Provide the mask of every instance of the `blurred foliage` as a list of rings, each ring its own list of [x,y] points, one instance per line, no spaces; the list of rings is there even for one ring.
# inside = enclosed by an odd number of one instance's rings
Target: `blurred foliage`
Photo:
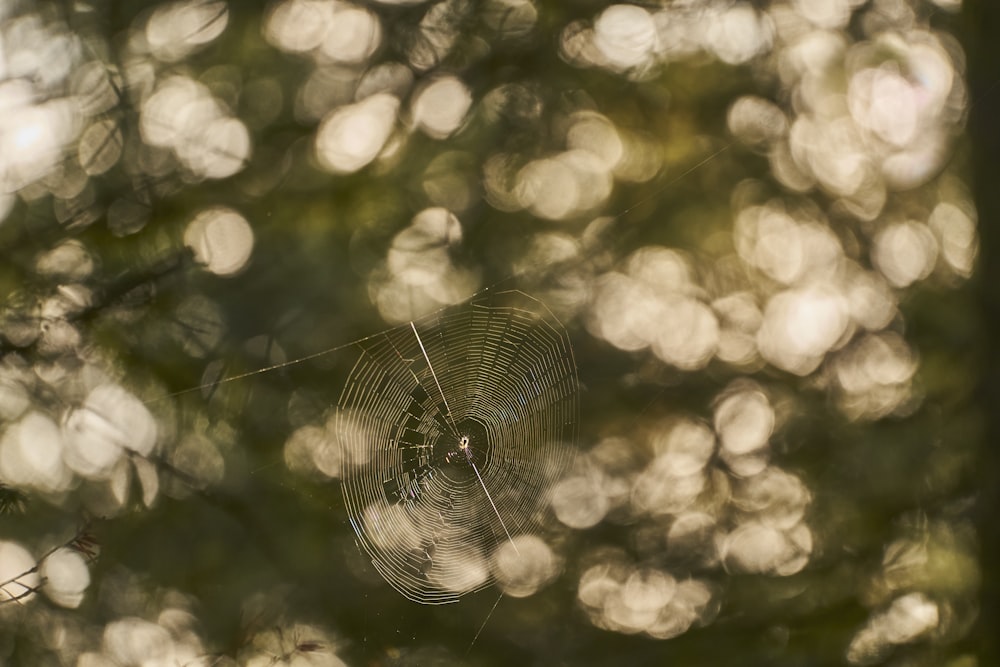
[[[93,665],[801,664],[989,665],[994,658],[996,531],[989,531],[997,457],[981,446],[995,438],[994,393],[976,384],[990,355],[996,282],[985,267],[995,241],[976,223],[996,206],[987,146],[995,146],[995,50],[990,3],[968,1],[967,45],[955,39],[960,9],[954,0],[683,1],[631,4],[513,0],[190,2],[8,2],[0,11],[0,665]],[[335,470],[319,460],[338,441],[334,411],[363,337],[461,303],[482,289],[511,287],[532,294],[559,315],[574,345],[584,409],[576,464],[554,488],[534,530],[561,565],[552,582],[525,598],[490,588],[443,607],[412,604],[386,585],[356,544]],[[964,133],[969,110],[992,135],[982,146]]]

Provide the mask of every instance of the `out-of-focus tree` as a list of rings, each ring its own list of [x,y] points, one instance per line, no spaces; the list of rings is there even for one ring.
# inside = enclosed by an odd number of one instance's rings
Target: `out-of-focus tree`
[[[998,614],[980,595],[996,590],[988,554],[997,554],[986,508],[995,500],[978,473],[997,459],[985,447],[995,393],[978,391],[980,326],[995,327],[996,281],[979,264],[979,219],[996,205],[985,154],[992,147],[989,9],[979,2],[969,34],[976,89],[967,88],[964,47],[955,36],[960,0],[681,0],[637,4],[516,0],[278,0],[268,4],[183,0],[157,3],[8,3],[0,9],[0,657],[9,664],[163,665],[624,663],[723,664],[989,664],[996,647],[975,645]],[[358,547],[339,489],[358,452],[346,449],[338,396],[360,353],[354,342],[464,302],[482,290],[511,287],[537,297],[567,328],[575,350],[583,410],[574,463],[551,485],[532,525],[469,555],[435,585],[462,601],[444,607],[415,604],[392,591]],[[971,107],[981,139],[970,171],[965,126]],[[976,173],[981,215],[973,203],[968,173]]]

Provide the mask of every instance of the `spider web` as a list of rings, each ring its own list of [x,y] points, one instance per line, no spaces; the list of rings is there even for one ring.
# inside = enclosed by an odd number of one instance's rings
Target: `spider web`
[[[342,489],[349,518],[361,545],[382,577],[405,597],[423,604],[447,603],[494,583],[489,564],[494,551],[508,542],[518,549],[512,537],[529,530],[547,499],[547,490],[568,466],[579,424],[578,379],[572,350],[566,330],[542,303],[518,291],[494,292],[359,342],[362,352],[346,382],[338,406],[337,428],[345,466]]]

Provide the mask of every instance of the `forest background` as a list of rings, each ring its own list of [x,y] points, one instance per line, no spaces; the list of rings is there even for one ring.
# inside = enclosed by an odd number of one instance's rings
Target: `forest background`
[[[283,0],[276,2],[5,2],[0,11],[0,663],[14,665],[441,664],[991,665],[1000,662],[998,597],[1000,441],[1000,275],[996,275],[1000,96],[1000,11],[989,0],[686,0],[629,4],[516,0],[381,1]],[[480,290],[519,290],[541,301],[566,328],[580,381],[577,442],[531,442],[536,449],[570,445],[577,454],[518,537],[531,546],[518,567],[504,566],[505,536],[462,567],[487,579],[438,581],[462,600],[438,607],[410,602],[386,584],[357,543],[340,486],[355,464],[344,451],[337,404],[366,337],[457,309]]]

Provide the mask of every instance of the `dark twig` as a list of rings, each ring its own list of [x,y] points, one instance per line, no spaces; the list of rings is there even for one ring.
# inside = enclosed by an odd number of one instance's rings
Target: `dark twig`
[[[18,601],[38,591],[46,584],[45,578],[41,578],[38,584],[34,586],[28,586],[19,580],[25,577],[38,572],[45,561],[59,549],[66,548],[82,553],[87,557],[89,562],[93,562],[97,555],[97,541],[89,532],[89,523],[85,523],[70,539],[63,543],[52,547],[39,558],[34,566],[0,583],[0,590],[9,597],[0,599],[0,605]],[[25,590],[15,595],[7,591],[7,586],[13,584],[21,585]]]

